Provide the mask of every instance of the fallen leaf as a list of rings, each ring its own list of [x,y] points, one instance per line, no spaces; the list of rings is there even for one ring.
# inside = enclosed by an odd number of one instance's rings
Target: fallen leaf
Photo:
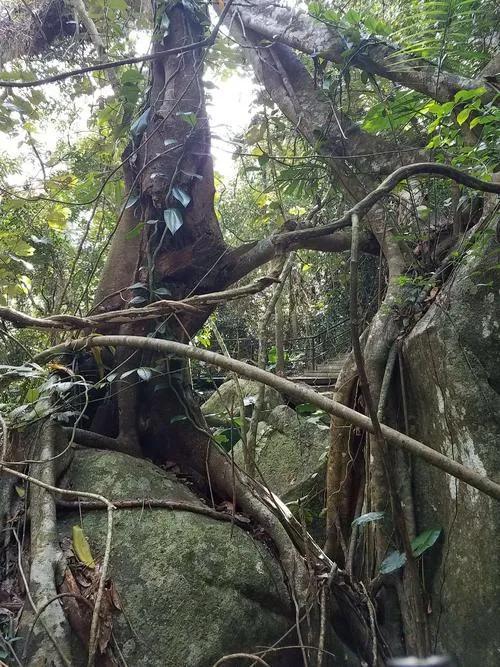
[[[72,541],[74,553],[83,564],[92,569],[95,569],[95,562],[92,555],[88,541],[81,527],[79,526],[73,526],[72,531]]]

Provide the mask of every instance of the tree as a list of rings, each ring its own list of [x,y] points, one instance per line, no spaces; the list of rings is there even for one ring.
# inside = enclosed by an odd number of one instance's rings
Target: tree
[[[186,343],[199,331],[217,304],[240,294],[228,289],[274,259],[271,275],[249,289],[256,291],[270,286],[279,274],[281,258],[294,250],[351,251],[350,292],[353,351],[339,380],[335,401],[366,413],[372,421],[361,451],[362,484],[356,483],[347,463],[359,441],[347,427],[354,416],[332,406],[331,446],[327,470],[327,514],[326,555],[370,587],[370,597],[360,598],[359,589],[342,573],[332,581],[335,626],[367,662],[378,664],[387,649],[381,640],[373,654],[373,604],[378,604],[378,621],[394,651],[401,650],[399,634],[382,620],[381,609],[399,610],[406,651],[427,654],[431,647],[423,586],[417,559],[425,548],[425,533],[414,512],[410,462],[402,453],[392,454],[387,443],[404,442],[379,424],[387,419],[400,427],[399,406],[408,421],[402,340],[412,340],[419,318],[440,307],[438,294],[454,295],[453,280],[474,254],[481,276],[495,271],[495,249],[490,244],[497,223],[486,200],[481,218],[467,189],[498,194],[500,186],[489,181],[496,166],[493,150],[498,109],[487,23],[472,22],[471,2],[428,3],[413,40],[405,15],[409,4],[399,2],[389,22],[378,7],[352,9],[344,14],[319,3],[309,3],[308,11],[254,0],[245,4],[215,3],[220,18],[211,26],[203,3],[181,2],[156,3],[151,21],[152,47],[148,57],[114,58],[125,37],[119,21],[142,27],[140,8],[120,2],[109,6],[114,18],[108,45],[101,38],[102,6],[46,2],[41,12],[17,4],[0,20],[0,31],[9,37],[0,56],[2,62],[39,53],[47,57],[33,73],[14,64],[2,77],[7,107],[0,119],[6,129],[12,122],[11,108],[22,118],[46,103],[38,91],[42,83],[79,80],[82,95],[92,77],[104,76],[116,103],[103,106],[92,119],[102,134],[106,164],[110,164],[120,148],[125,192],[90,314],[79,318],[99,265],[85,247],[95,216],[95,207],[76,250],[68,248],[72,264],[62,291],[46,304],[51,326],[122,335],[111,364],[110,394],[117,397],[99,406],[89,433],[78,432],[84,445],[97,437],[99,442],[164,463],[172,460],[204,477],[209,435],[183,377],[182,347],[164,347],[177,354],[163,363],[145,338]],[[282,221],[272,234],[234,248],[225,242],[214,208],[215,191],[203,76],[204,62],[210,50],[227,48],[220,36],[222,24],[243,51],[267,97],[262,134],[250,156],[267,175]],[[311,548],[317,565],[323,557],[310,542],[289,537],[293,520],[276,514],[262,492],[257,503],[243,472],[234,479],[229,461],[216,449],[209,460],[211,482],[220,497],[232,497],[236,485],[239,504],[270,531],[300,605],[307,605],[307,572],[302,558]],[[29,194],[27,207],[47,201],[53,225],[70,218],[68,204],[96,203],[104,192],[112,205],[103,207],[101,225],[110,228],[110,213],[122,192],[93,174],[89,195],[75,187],[61,199],[52,178],[41,193]],[[363,334],[358,326],[357,253],[380,255],[381,304]],[[305,177],[295,158],[303,156],[310,180],[318,167],[319,200],[311,199],[299,220],[286,220],[281,190]],[[72,30],[74,12],[84,55],[97,52],[99,63],[51,74],[48,53],[65,69],[60,47]],[[3,321],[40,327],[48,325],[4,307]],[[74,279],[88,253],[94,268],[83,292]],[[75,173],[96,149],[98,142],[75,151]],[[2,201],[6,215],[16,217],[20,192]],[[168,386],[147,382],[156,370],[171,373]],[[471,25],[472,56],[459,56]],[[430,31],[442,35],[437,54],[427,40]],[[113,338],[90,338],[85,346],[113,345]],[[150,62],[148,83],[134,63]],[[450,462],[449,469],[468,481],[476,479]],[[394,532],[391,538],[378,520],[387,515]],[[268,109],[278,113],[282,129],[269,122]],[[366,557],[362,562],[351,555],[361,544]],[[391,377],[397,360],[400,380]],[[292,151],[286,140],[288,134],[296,142]],[[431,180],[432,176],[449,179],[445,184]],[[400,36],[401,47],[386,37]],[[444,69],[447,54],[453,68]]]

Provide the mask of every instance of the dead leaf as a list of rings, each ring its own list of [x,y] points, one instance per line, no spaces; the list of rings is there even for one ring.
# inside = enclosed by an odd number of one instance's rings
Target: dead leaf
[[[78,598],[83,596],[70,568],[66,568],[62,584],[59,592],[70,593],[73,595],[61,598],[62,605],[71,627],[80,640],[84,645],[88,645],[90,630],[92,611],[92,605]]]

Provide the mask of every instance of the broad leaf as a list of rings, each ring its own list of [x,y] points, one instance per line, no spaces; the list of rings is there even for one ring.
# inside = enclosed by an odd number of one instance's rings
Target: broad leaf
[[[172,190],[172,195],[185,207],[187,207],[191,200],[191,197],[185,192],[180,188],[176,187],[175,186]]]
[[[405,554],[398,551],[393,551],[383,561],[380,566],[380,573],[384,574],[388,574],[400,568],[405,564],[407,559]]]
[[[145,297],[141,296],[138,295],[138,296],[133,297],[129,302],[130,305],[139,305],[144,303],[148,301],[147,300]]]
[[[385,513],[380,511],[370,512],[361,515],[352,521],[351,526],[360,526],[369,523],[378,521],[383,518]]]
[[[196,126],[197,122],[197,117],[195,113],[191,112],[178,112],[177,115],[181,117],[184,121],[192,127],[194,128]]]
[[[150,368],[144,367],[142,367],[137,369],[137,373],[140,378],[144,381],[146,381],[150,380],[153,374],[153,370]]]
[[[183,223],[182,215],[179,209],[175,208],[171,208],[164,210],[164,218],[166,226],[173,235],[182,227]]]
[[[131,208],[133,206],[139,201],[140,197],[139,195],[129,195],[129,196],[125,205],[125,209]]]
[[[141,115],[131,126],[130,129],[135,144],[138,144],[148,124],[151,108],[147,108]]]
[[[171,292],[168,288],[164,287],[160,287],[156,289],[155,288],[154,292],[156,295],[161,296],[171,296]]]
[[[72,526],[72,544],[74,553],[83,564],[92,569],[95,569],[95,562],[92,555],[88,541],[81,527],[79,526]]]
[[[414,556],[418,557],[435,544],[441,533],[443,529],[439,528],[437,529],[431,529],[423,532],[414,538],[411,543],[412,551]]]

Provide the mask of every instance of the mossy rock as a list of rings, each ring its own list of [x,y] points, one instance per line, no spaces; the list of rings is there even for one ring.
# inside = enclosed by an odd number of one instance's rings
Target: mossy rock
[[[257,438],[256,460],[259,472],[268,486],[286,502],[293,501],[306,494],[316,483],[320,477],[329,443],[329,429],[326,425],[312,421],[308,417],[299,415],[291,408],[281,404],[271,412],[266,421],[259,422]],[[243,466],[243,450],[241,440],[235,447],[235,460]]]
[[[209,667],[223,655],[272,645],[294,624],[289,597],[280,566],[265,546],[242,529],[197,513],[146,508],[115,510],[110,574],[123,606],[123,612],[115,615],[114,634],[127,664],[139,667]],[[199,498],[173,476],[148,462],[112,452],[82,450],[76,452],[66,480],[70,488],[100,493],[111,500],[145,498],[178,500],[201,505]],[[103,556],[108,514],[100,510],[83,512],[82,524],[94,556]],[[59,529],[61,538],[70,536],[72,526],[80,523],[79,514],[61,515]],[[295,656],[282,656],[279,664],[295,665]]]
[[[211,416],[217,418],[221,423],[230,422],[233,417],[239,417],[240,413],[240,394],[236,383],[233,379],[223,383],[200,408],[206,417]],[[240,379],[239,384],[244,401],[247,415],[251,414],[253,404],[254,404],[258,394],[260,383],[253,381],[244,379]],[[275,407],[283,402],[280,394],[275,390],[266,386],[265,393],[263,413],[265,416]]]

